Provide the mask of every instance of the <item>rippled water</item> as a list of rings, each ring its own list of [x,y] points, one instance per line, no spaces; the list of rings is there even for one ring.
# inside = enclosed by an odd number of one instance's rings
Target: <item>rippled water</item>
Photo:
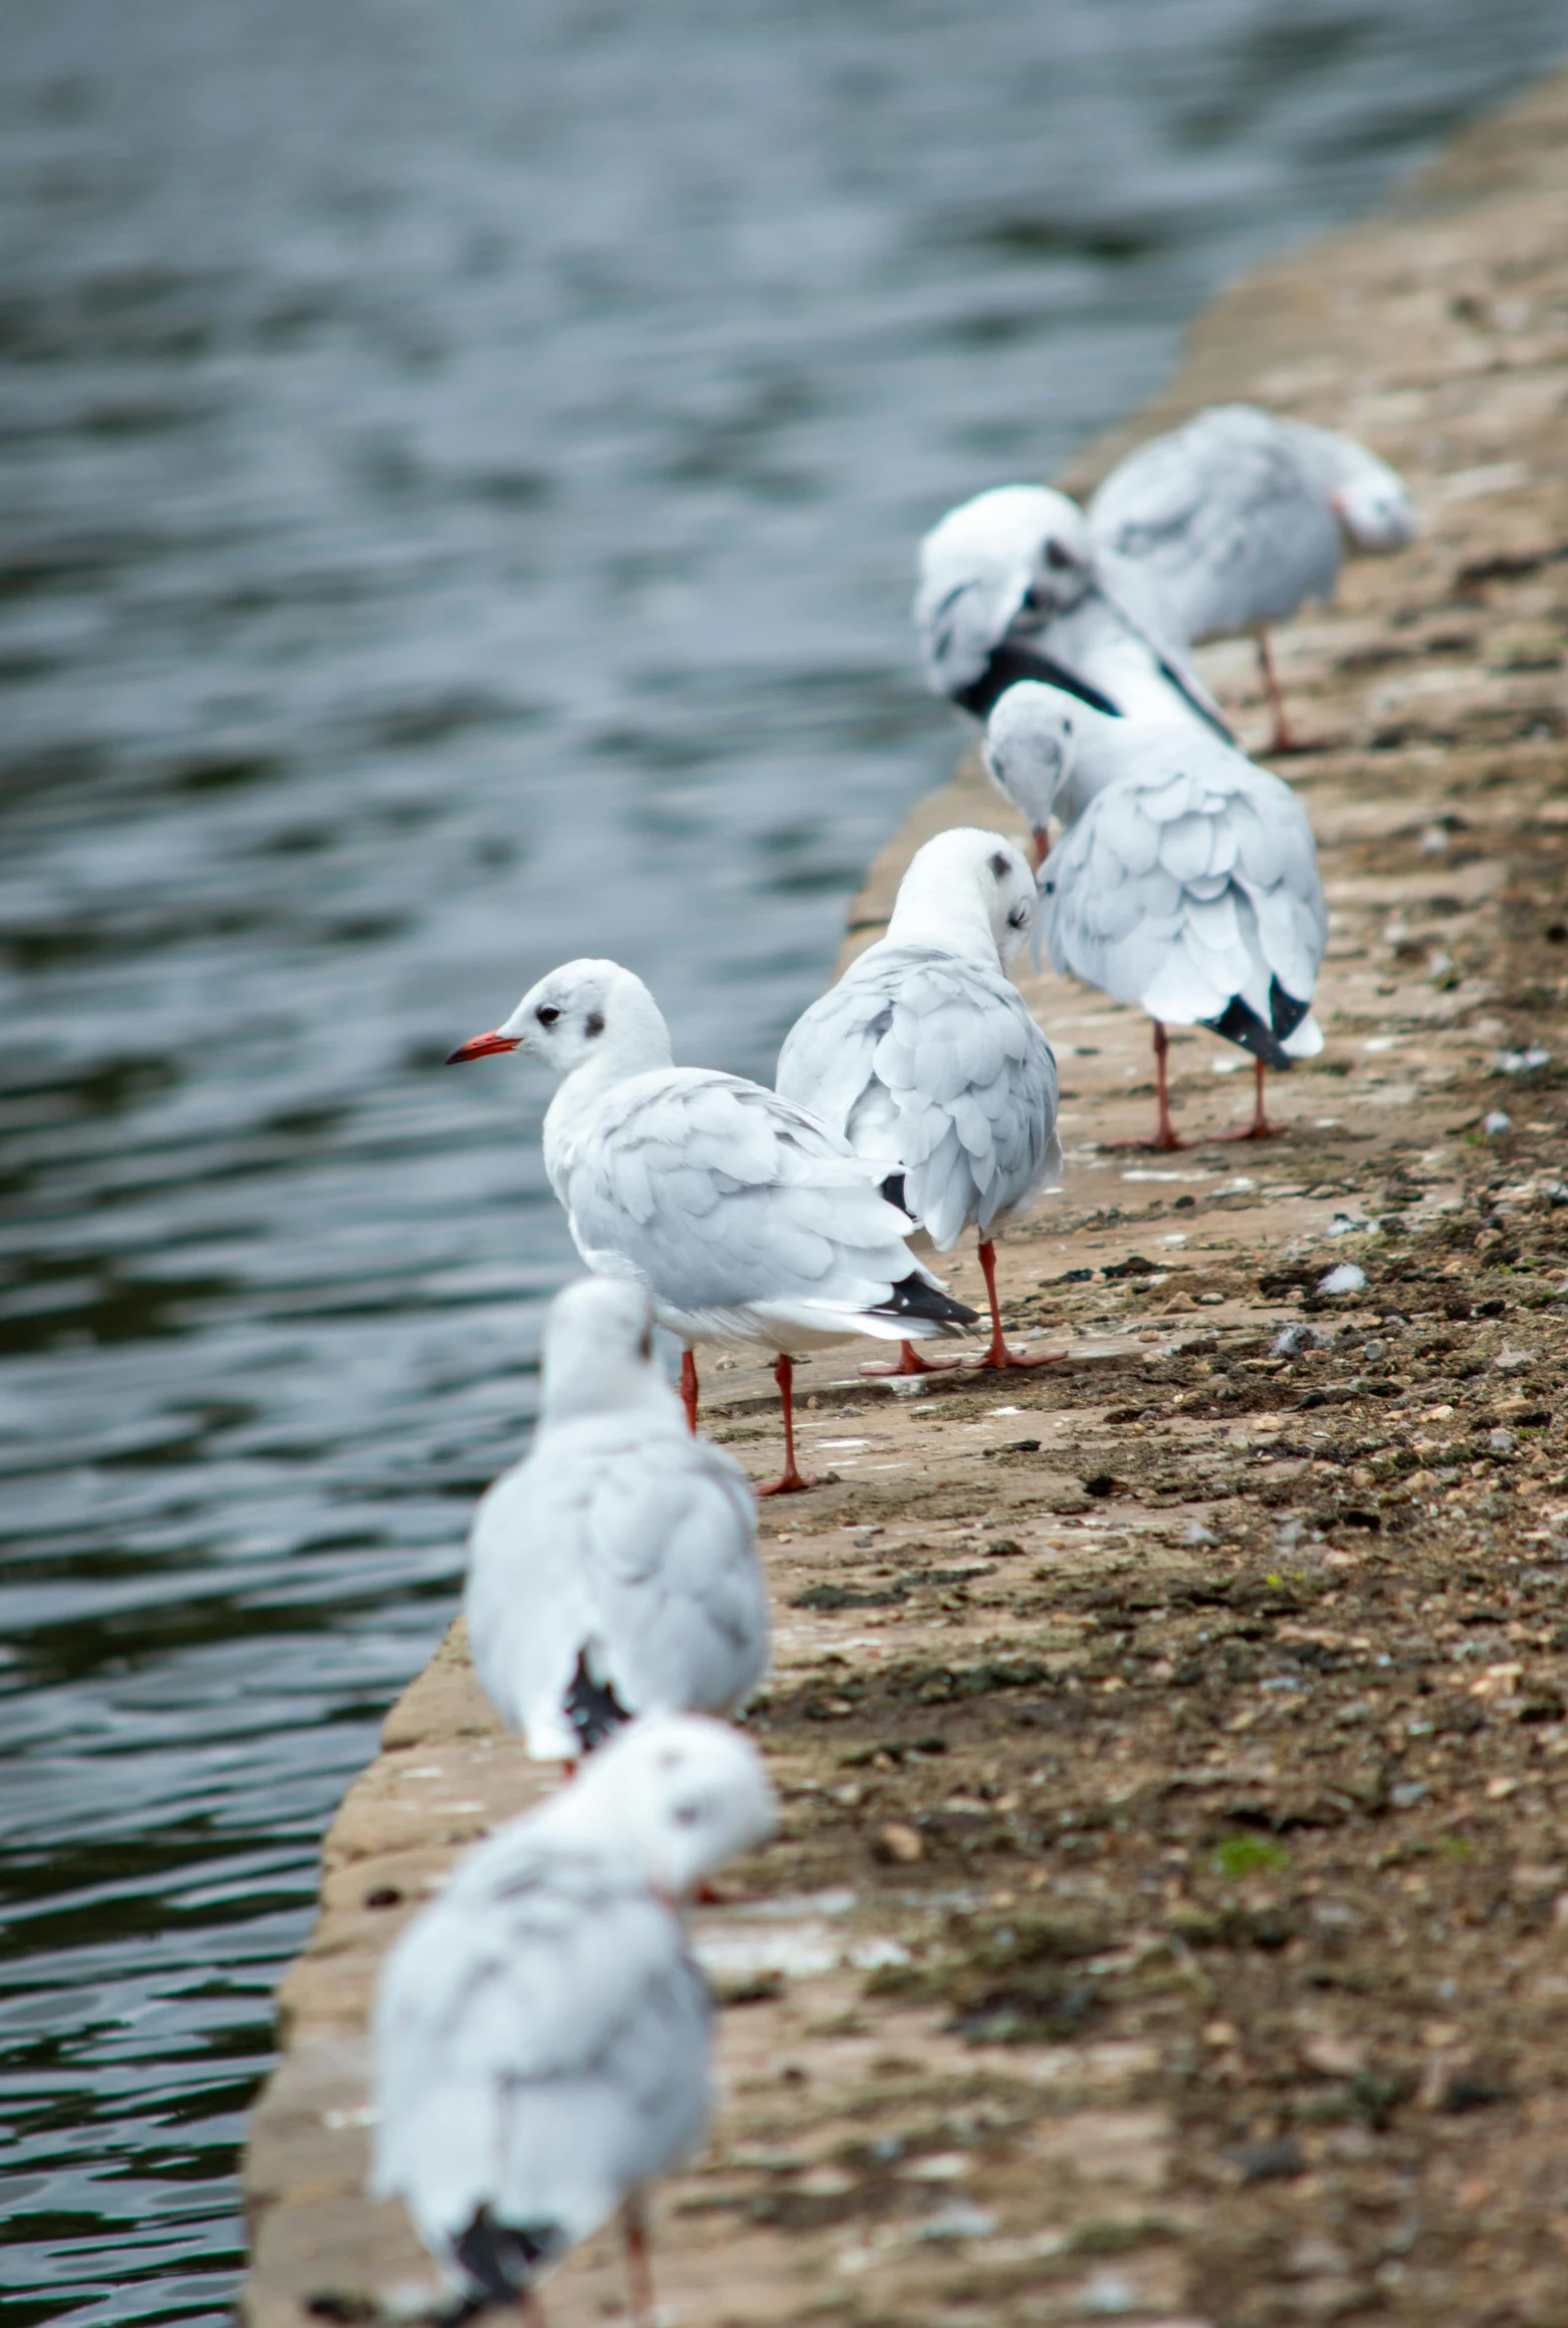
[[[612,951],[649,976],[687,1056],[767,1072],[783,1029],[821,981],[847,889],[903,805],[948,769],[957,728],[920,693],[904,624],[913,539],[950,500],[1006,475],[1040,473],[1156,382],[1182,323],[1225,273],[1360,204],[1464,111],[1551,57],[1563,37],[1558,1],[994,0],[982,11],[894,0],[610,6],[586,0],[62,0],[8,14],[0,96],[0,930],[3,934],[0,1795],[10,1907],[0,1984],[0,2112],[11,2137],[6,2269],[16,2321],[217,2319],[240,2263],[233,2169],[244,2107],[269,2056],[271,1984],[307,1929],[320,1828],[453,1604],[468,1500],[522,1438],[541,1303],[569,1263],[537,1156],[543,1089],[515,1068],[443,1074],[441,1056],[561,956]]]

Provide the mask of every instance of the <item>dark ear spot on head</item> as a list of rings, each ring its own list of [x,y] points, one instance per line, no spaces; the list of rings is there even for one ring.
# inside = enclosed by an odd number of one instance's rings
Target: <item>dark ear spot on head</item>
[[[591,1038],[599,1036],[604,1032],[605,1022],[603,1015],[597,1012],[588,1014],[585,1024],[585,1034]]]
[[[998,882],[1008,878],[1010,868],[1009,859],[1000,851],[992,854],[989,860],[990,868]]]

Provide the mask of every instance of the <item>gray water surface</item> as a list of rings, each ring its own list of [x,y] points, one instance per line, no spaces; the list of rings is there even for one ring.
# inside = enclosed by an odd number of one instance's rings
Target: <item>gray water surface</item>
[[[1007,476],[1041,474],[1156,384],[1184,322],[1236,267],[1358,209],[1463,115],[1556,54],[1561,0],[989,0],[986,7],[795,1],[60,0],[8,12],[0,104],[0,923],[5,1076],[0,1112],[1,1822],[10,1910],[0,1981],[0,2109],[9,2140],[8,2319],[217,2321],[240,2268],[235,2146],[270,2044],[270,1988],[308,1927],[318,1836],[390,1696],[424,1658],[454,1604],[469,1501],[526,1435],[541,1307],[571,1262],[538,1159],[543,1087],[508,1061],[448,1074],[439,1061],[557,959],[608,951],[649,978],[686,1056],[762,1074],[831,959],[845,894],[903,807],[949,770],[959,726],[921,694],[905,621],[915,538],[951,501]]]

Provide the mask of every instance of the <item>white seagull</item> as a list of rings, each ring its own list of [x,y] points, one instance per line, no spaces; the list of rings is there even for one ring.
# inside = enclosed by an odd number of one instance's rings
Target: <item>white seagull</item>
[[[700,2147],[710,2112],[711,1999],[684,1936],[678,1904],[726,1860],[769,1839],[777,1821],[773,1792],[754,1747],[726,1726],[701,1717],[649,1715],[618,1735],[544,1806],[500,1829],[460,1861],[444,1890],[395,1941],[381,1974],[373,2023],[375,2130],[371,2195],[402,2197],[423,2242],[464,2297],[463,2317],[509,2302],[533,2316],[532,2290],[565,2253],[623,2207],[634,2320],[648,2328],[655,2317],[642,2199],[647,2186]]]
[[[1346,551],[1383,555],[1408,547],[1418,528],[1409,492],[1397,472],[1354,439],[1247,404],[1209,407],[1180,429],[1139,446],[1110,472],[1089,502],[1088,521],[1098,543],[1151,579],[1170,623],[1184,643],[1246,633],[1253,635],[1276,728],[1272,751],[1294,749],[1265,629],[1292,616],[1305,601],[1331,599]]]
[[[472,1659],[481,1681],[509,1728],[525,1732],[534,1757],[574,1762],[630,1717],[650,1711],[730,1713],[743,1706],[767,1670],[769,1605],[755,1546],[756,1507],[748,1479],[729,1456],[687,1430],[682,1410],[652,1351],[652,1309],[644,1287],[626,1278],[588,1277],[566,1286],[552,1304],[543,1339],[543,1412],[530,1454],[494,1484],[480,1503],[471,1532],[465,1605]]]
[[[1009,484],[983,493],[948,513],[921,543],[919,582],[913,612],[928,685],[984,720],[1005,688],[1023,678],[1057,684],[1103,712],[1135,718],[1189,721],[1229,738],[1224,716],[1175,637],[1145,574],[1098,543],[1080,509],[1064,495],[1044,487]]]
[[[1006,972],[1029,938],[1036,907],[1035,882],[1023,854],[996,832],[961,827],[939,833],[916,853],[902,879],[886,936],[855,959],[836,986],[807,1010],[784,1041],[776,1077],[781,1094],[809,1109],[876,1165],[886,1192],[947,1252],[970,1222],[976,1224],[993,1324],[992,1342],[982,1365],[995,1368],[1045,1363],[1008,1349],[996,1292],[994,1231],[1024,1213],[1061,1171],[1061,1152],[1056,1133],[1057,1077],[1053,1053]],[[897,1366],[867,1370],[914,1374],[932,1370],[907,1340]]]
[[[785,1463],[783,1476],[760,1494],[793,1493],[809,1485],[794,1465],[791,1352],[866,1334],[882,1338],[957,1334],[978,1319],[912,1258],[904,1241],[912,1225],[879,1191],[879,1174],[815,1118],[754,1082],[714,1070],[674,1065],[667,1027],[649,991],[633,973],[608,960],[576,960],[538,981],[503,1025],[458,1047],[451,1063],[518,1048],[549,1063],[562,1079],[543,1124],[545,1166],[584,1263],[602,1274],[634,1277],[647,1287],[657,1319],[686,1344],[681,1383],[694,1430],[698,1384],[692,1346],[700,1341],[761,1342],[779,1352],[775,1373],[784,1412]]]
[[[1145,1009],[1154,1023],[1158,1099],[1157,1149],[1182,1147],[1169,1118],[1166,1025],[1203,1025],[1253,1054],[1255,1117],[1239,1138],[1271,1134],[1263,1103],[1264,1071],[1319,1052],[1324,1039],[1309,1011],[1326,940],[1327,918],[1311,829],[1302,807],[1285,784],[1216,738],[1109,719],[1052,688],[1028,683],[1009,690],[992,715],[985,742],[988,765],[1001,790],[1040,828],[1056,808],[1068,826],[1041,875],[1043,933],[1053,967]]]

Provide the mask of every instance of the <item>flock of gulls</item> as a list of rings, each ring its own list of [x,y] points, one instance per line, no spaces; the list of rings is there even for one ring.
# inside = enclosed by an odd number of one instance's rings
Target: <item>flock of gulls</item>
[[[770,1629],[752,1484],[731,1457],[697,1435],[699,1343],[756,1344],[774,1352],[784,1434],[784,1474],[760,1495],[800,1491],[792,1434],[792,1355],[866,1334],[898,1346],[880,1372],[1043,1364],[1007,1344],[996,1291],[994,1238],[1061,1174],[1055,1059],[1008,973],[1024,948],[1151,1018],[1157,1070],[1156,1147],[1177,1147],[1165,1086],[1167,1027],[1203,1025],[1252,1055],[1257,1108],[1239,1138],[1267,1137],[1263,1077],[1322,1047],[1311,1009],[1327,922],[1310,823],[1286,782],[1248,760],[1189,658],[1198,640],[1248,633],[1256,640],[1280,753],[1293,744],[1265,633],[1309,599],[1329,597],[1345,555],[1399,550],[1416,532],[1410,498],[1396,472],[1350,439],[1245,405],[1217,406],[1124,459],[1083,510],[1054,490],[1013,484],[983,493],[946,516],[923,542],[914,615],[929,685],[985,723],[986,766],[1033,832],[1032,858],[992,830],[944,830],[912,858],[887,928],[787,1035],[775,1088],[673,1059],[667,1025],[642,980],[614,961],[577,959],[541,978],[500,1026],[461,1045],[453,1062],[514,1050],[542,1060],[560,1080],[542,1132],[546,1168],[587,1272],[554,1301],[544,1337],[542,1415],[530,1453],[483,1498],[472,1527],[466,1600],[472,1663],[503,1721],[569,1782],[472,1851],[388,1953],[375,2009],[375,2193],[400,2196],[453,2291],[452,2319],[508,2303],[537,2318],[536,2286],[570,2248],[622,2210],[634,2320],[648,2328],[653,2310],[643,2193],[702,2143],[710,2106],[710,2003],[683,1930],[682,1907],[721,1866],[774,1831],[774,1797],[757,1748],[730,1725],[766,1673]],[[923,1353],[982,1324],[910,1248],[949,1252],[973,1225],[990,1300],[990,1344],[978,1358]],[[654,1348],[656,1323],[684,1348],[678,1398]]]

